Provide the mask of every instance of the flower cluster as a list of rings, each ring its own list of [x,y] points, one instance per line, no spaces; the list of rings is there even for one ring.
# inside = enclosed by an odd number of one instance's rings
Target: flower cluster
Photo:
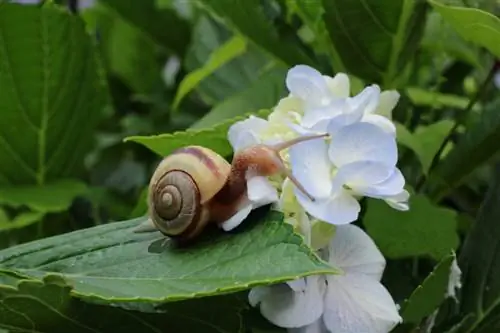
[[[227,230],[238,225],[251,210],[262,205],[272,203],[285,214],[286,220],[297,228],[304,236],[306,242],[326,260],[343,271],[341,275],[327,276],[313,276],[274,286],[255,288],[250,293],[250,302],[255,306],[260,305],[262,314],[276,325],[288,328],[294,332],[336,332],[349,333],[388,332],[401,320],[394,302],[380,281],[386,262],[373,242],[363,230],[350,224],[357,219],[360,212],[359,198],[369,197],[383,200],[394,209],[408,210],[409,193],[404,189],[405,179],[396,164],[398,159],[395,127],[392,121],[392,112],[400,97],[396,91],[381,91],[377,85],[368,86],[355,96],[350,97],[350,82],[348,76],[342,73],[329,77],[308,66],[298,65],[289,70],[286,79],[289,96],[282,98],[267,119],[252,116],[231,126],[227,136],[235,151],[257,144],[276,144],[299,137],[321,134],[326,136],[297,143],[280,154],[290,174],[271,177],[252,175],[247,176],[248,194],[251,205],[223,228]]]

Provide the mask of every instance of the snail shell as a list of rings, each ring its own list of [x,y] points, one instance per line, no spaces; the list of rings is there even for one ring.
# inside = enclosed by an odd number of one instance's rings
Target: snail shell
[[[160,232],[169,237],[179,239],[191,239],[199,234],[210,220],[210,201],[214,196],[224,186],[231,171],[231,165],[221,156],[209,149],[199,146],[187,146],[176,151],[163,159],[156,169],[150,181],[148,196],[148,206],[150,218]]]

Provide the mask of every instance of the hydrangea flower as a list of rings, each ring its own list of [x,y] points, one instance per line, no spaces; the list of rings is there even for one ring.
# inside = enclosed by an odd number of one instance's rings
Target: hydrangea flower
[[[352,225],[337,226],[335,236],[330,243],[322,252],[323,258],[333,265],[342,269],[344,274],[322,276],[316,275],[282,284],[253,288],[249,294],[249,301],[252,306],[259,306],[263,316],[276,325],[285,328],[294,333],[318,333],[322,332],[341,333],[358,333],[362,332],[381,333],[386,333],[402,321],[392,297],[380,281],[386,263],[384,258],[369,236],[359,227]]]

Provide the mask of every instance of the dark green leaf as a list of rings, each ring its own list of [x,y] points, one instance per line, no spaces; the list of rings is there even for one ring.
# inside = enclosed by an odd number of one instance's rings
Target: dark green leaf
[[[500,140],[500,112],[498,112],[500,105],[500,98],[485,107],[479,117],[471,119],[466,127],[466,131],[459,139],[455,146],[430,174],[428,182],[430,196],[435,199],[440,199],[449,191],[462,183],[468,175],[492,157],[500,148],[498,144]]]
[[[313,60],[295,43],[279,36],[271,21],[264,13],[259,0],[247,0],[243,1],[237,0],[199,0],[205,5],[214,13],[225,21],[230,26],[238,31],[264,50],[283,62],[288,66],[292,66],[298,64],[305,64],[314,66]]]
[[[41,221],[45,214],[44,212],[40,212],[34,211],[36,212],[24,212],[19,214],[11,220],[5,217],[4,216],[0,217],[0,231],[10,230],[15,229],[19,229]]]
[[[129,22],[148,35],[157,43],[180,55],[184,55],[189,43],[191,31],[188,22],[178,17],[177,13],[173,9],[157,8],[154,0],[143,0],[139,1],[133,0],[100,0],[101,3],[116,11],[122,18]]]
[[[332,42],[335,46],[347,70],[360,78],[382,83],[385,89],[395,86],[395,81],[397,77],[408,63],[417,47],[425,25],[425,19],[426,5],[424,1],[412,0],[395,1],[391,0],[322,0],[325,11],[324,19]]]
[[[53,6],[25,6],[17,4],[1,3],[0,9],[0,108],[3,118],[0,124],[0,185],[35,184],[41,185],[56,178],[73,176],[79,174],[83,167],[83,160],[92,143],[92,134],[99,120],[105,99],[103,83],[99,77],[95,51],[90,38],[86,33],[81,18]]]
[[[418,324],[426,317],[432,314],[444,300],[447,296],[449,279],[455,255],[453,254],[443,258],[430,274],[423,282],[410,296],[403,305],[400,312],[404,322]]]
[[[20,186],[4,187],[0,188],[0,204],[6,204],[14,207],[27,206],[37,211],[44,212],[56,212],[66,210],[71,204],[75,197],[85,194],[87,190],[86,185],[80,181],[72,180],[61,180],[53,182],[40,186]]]
[[[416,256],[430,256],[439,261],[452,250],[456,249],[459,243],[456,227],[456,211],[433,205],[425,196],[416,194],[410,197],[409,205],[410,209],[404,212],[393,209],[381,200],[368,200],[366,214],[364,218],[364,223],[369,234],[374,240],[386,257],[394,259]]]
[[[221,155],[226,156],[232,153],[232,148],[227,138],[227,133],[230,126],[236,122],[244,119],[247,116],[232,118],[209,129],[194,130],[190,129],[170,134],[164,134],[152,136],[134,136],[126,138],[125,141],[131,141],[141,144],[161,156],[167,156],[176,149],[190,145],[201,145],[207,148],[215,151]],[[267,115],[270,111],[265,110],[258,112],[258,115]]]
[[[428,106],[436,109],[449,108],[461,109],[461,110],[466,108],[469,102],[468,98],[456,95],[446,94],[426,90],[416,87],[410,87],[405,89],[405,91],[412,103],[418,106]],[[471,110],[478,111],[481,109],[481,105],[477,102]]]
[[[241,332],[244,328],[242,315],[248,306],[241,295],[220,296],[168,304],[164,309],[165,313],[144,313],[133,311],[126,311],[120,308],[90,304],[81,301],[70,296],[72,289],[64,280],[57,276],[50,276],[41,281],[11,279],[12,286],[0,286],[0,331],[3,327],[11,332],[65,333],[126,332],[134,333],[139,332],[149,333],[172,332],[180,333],[203,332],[211,333],[230,332]]]
[[[19,275],[39,278],[58,273],[75,289],[70,294],[87,300],[131,306],[138,306],[142,303],[159,303],[241,291],[253,286],[276,283],[312,274],[335,273],[335,269],[322,261],[303,242],[303,238],[293,232],[292,226],[283,222],[283,214],[271,211],[265,218],[254,215],[235,233],[225,233],[218,231],[208,232],[190,247],[179,248],[168,242],[159,232],[134,234],[133,230],[144,218],[108,224],[13,247],[0,252],[0,266],[5,270],[15,270]]]
[[[500,35],[500,19],[492,14],[479,9],[445,5],[439,2],[432,0],[428,1],[443,18],[447,22],[466,40],[479,45],[487,49],[497,57],[500,57],[500,45],[499,41]]]
[[[500,273],[500,223],[498,223],[500,216],[500,166],[496,166],[494,178],[490,186],[477,217],[476,221],[465,239],[463,247],[459,257],[459,265],[463,272],[464,284],[462,292],[461,302],[462,314],[475,313],[477,317],[475,326],[479,324],[485,317],[489,313],[498,308],[498,304],[500,304],[500,281],[498,277]]]

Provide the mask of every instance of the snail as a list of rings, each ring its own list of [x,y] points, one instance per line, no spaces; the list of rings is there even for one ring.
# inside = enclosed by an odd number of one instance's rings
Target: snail
[[[314,201],[314,199],[297,180],[286,166],[280,156],[279,152],[300,142],[324,137],[328,134],[319,134],[299,137],[288,141],[273,145],[257,144],[235,152],[231,164],[215,152],[205,147],[193,145],[180,148],[164,158],[156,168],[151,178],[148,189],[148,220],[136,228],[135,232],[159,231],[164,235],[172,239],[182,242],[192,240],[201,233],[208,223],[216,223],[220,225],[238,212],[247,199],[247,179],[248,175],[269,176],[282,173],[290,179],[300,191]]]

